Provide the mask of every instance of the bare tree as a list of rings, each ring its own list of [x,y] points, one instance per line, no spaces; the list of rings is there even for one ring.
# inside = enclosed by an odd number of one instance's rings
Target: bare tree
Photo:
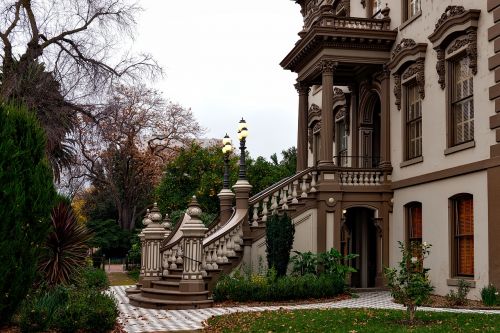
[[[14,100],[22,102],[35,111],[47,134],[48,140],[47,149],[57,177],[61,167],[70,163],[72,152],[71,143],[67,139],[67,134],[73,130],[77,122],[76,113],[83,113],[94,120],[98,116],[87,105],[95,103],[99,98],[116,80],[135,81],[144,76],[154,77],[162,71],[149,54],[143,54],[134,56],[122,51],[124,47],[122,41],[133,38],[136,15],[141,8],[127,0],[5,0],[0,3],[0,38],[2,65],[0,76],[0,99],[7,101]]]
[[[78,147],[77,162],[72,176],[75,181],[83,179],[107,190],[113,198],[118,214],[118,219],[121,227],[128,230],[133,229],[143,200],[152,194],[152,190],[161,178],[163,166],[176,150],[201,134],[203,130],[194,118],[191,110],[165,101],[157,91],[140,86],[136,87],[118,86],[112,93],[100,111],[101,118],[98,124],[87,117],[82,115],[74,139]]]

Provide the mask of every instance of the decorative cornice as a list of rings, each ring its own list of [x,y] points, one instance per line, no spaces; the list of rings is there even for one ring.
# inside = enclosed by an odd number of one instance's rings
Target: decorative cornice
[[[403,38],[396,46],[392,52],[391,54],[391,58],[394,59],[397,55],[403,51],[403,50],[412,48],[416,46],[416,42],[412,39],[407,38]]]
[[[329,73],[333,74],[338,64],[338,63],[332,60],[325,59],[320,61],[318,66],[319,66],[321,72],[324,73]]]
[[[447,20],[455,16],[461,15],[465,12],[465,8],[462,6],[455,6],[451,5],[446,8],[444,13],[441,16],[438,21],[435,25],[435,31],[441,27]]]

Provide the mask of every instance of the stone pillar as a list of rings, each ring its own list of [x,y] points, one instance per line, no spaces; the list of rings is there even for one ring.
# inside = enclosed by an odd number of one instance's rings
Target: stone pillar
[[[295,83],[295,87],[299,95],[298,120],[297,145],[297,167],[296,171],[299,172],[306,169],[308,164],[308,107],[309,109],[308,100],[308,96],[310,91],[310,87],[302,82]]]
[[[391,169],[390,142],[390,95],[391,91],[390,86],[390,73],[385,65],[382,74],[380,77],[381,81],[381,160],[380,167],[387,169]]]
[[[333,105],[333,74],[338,63],[330,60],[323,60],[320,62],[320,66],[322,73],[322,101],[321,124],[320,141],[321,139],[319,160],[318,167],[326,166],[327,167],[333,165],[333,138],[334,128]]]
[[[160,224],[162,220],[162,216],[158,208],[156,202],[151,211],[142,222],[146,225],[142,232],[143,241],[141,241],[142,247],[141,251],[142,255],[141,260],[141,265],[140,282],[143,287],[149,288],[152,281],[161,279],[162,274],[162,260],[160,250],[161,242],[164,240],[166,231],[164,227]]]
[[[197,292],[205,290],[205,284],[203,278],[201,266],[203,255],[203,240],[207,229],[200,218],[202,211],[197,201],[194,195],[188,207],[187,214],[191,217],[180,229],[183,233],[182,245],[184,254],[183,259],[183,269],[182,278],[179,284],[179,291],[184,292]]]
[[[236,195],[229,189],[222,189],[218,195],[220,203],[220,217],[219,224],[222,225],[227,222],[230,218],[232,214],[233,199]]]

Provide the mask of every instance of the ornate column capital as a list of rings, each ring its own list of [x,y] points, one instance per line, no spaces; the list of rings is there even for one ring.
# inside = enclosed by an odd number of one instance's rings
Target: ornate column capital
[[[332,60],[324,59],[326,60],[321,60],[319,64],[319,67],[322,73],[324,73],[333,74],[335,71],[338,64],[338,62]]]
[[[294,86],[297,91],[299,95],[308,95],[310,91],[310,86],[306,84],[303,82],[298,81]]]

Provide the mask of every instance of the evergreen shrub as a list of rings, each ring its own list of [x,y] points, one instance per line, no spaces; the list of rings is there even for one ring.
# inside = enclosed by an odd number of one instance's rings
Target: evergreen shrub
[[[295,230],[295,228],[290,217],[286,214],[280,216],[276,214],[271,216],[266,226],[266,248],[268,267],[275,269],[278,276],[285,276],[287,269],[290,259],[290,253],[293,245]]]
[[[35,279],[40,247],[46,239],[50,226],[49,216],[55,200],[55,190],[53,184],[53,175],[45,156],[45,146],[46,140],[43,131],[37,122],[34,115],[24,108],[9,104],[0,104],[0,260],[0,325],[9,322],[13,314],[27,294]]]

